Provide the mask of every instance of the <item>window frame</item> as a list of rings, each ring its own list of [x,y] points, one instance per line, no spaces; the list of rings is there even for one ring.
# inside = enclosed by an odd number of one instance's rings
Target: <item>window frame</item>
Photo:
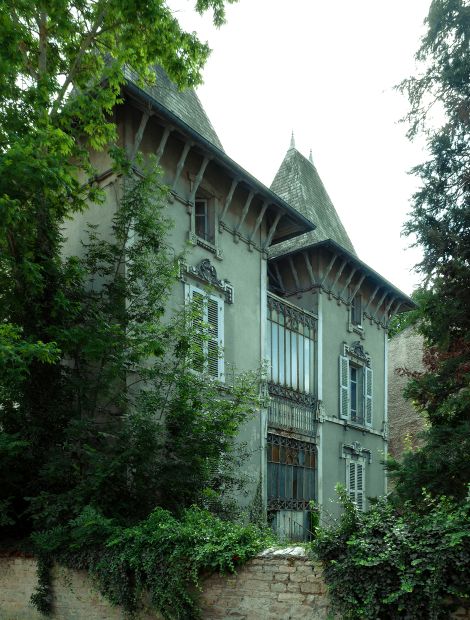
[[[339,418],[362,427],[372,428],[373,424],[373,371],[370,366],[352,358],[345,350],[345,354],[339,356]],[[356,419],[352,418],[351,373],[351,368],[356,369],[356,397],[357,401],[356,414]]]
[[[346,478],[346,489],[349,497],[356,506],[359,511],[366,512],[366,461],[363,457],[351,458],[353,457],[346,457],[346,468],[345,472]],[[350,475],[353,468],[354,470],[354,478]],[[353,488],[351,488],[351,483],[352,479],[354,480]],[[357,484],[359,480],[361,484]]]
[[[208,291],[194,284],[190,283],[185,285],[185,298],[188,305],[195,303],[194,299],[195,295],[201,295],[203,299],[203,308],[201,324],[205,333],[202,342],[202,353],[204,357],[203,367],[203,371],[193,368],[194,372],[203,373],[208,375],[213,379],[221,382],[225,382],[224,367],[224,300],[218,295]],[[215,343],[217,354],[217,377],[211,370],[210,346]],[[215,308],[216,305],[217,326],[216,326],[216,338],[211,338],[211,324],[214,325],[213,317]]]

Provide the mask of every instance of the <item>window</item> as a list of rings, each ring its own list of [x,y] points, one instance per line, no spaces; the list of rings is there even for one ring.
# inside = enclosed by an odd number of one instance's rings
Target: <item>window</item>
[[[365,462],[361,459],[356,461],[351,459],[347,459],[346,464],[346,481],[347,491],[352,502],[354,502],[359,510],[364,511],[365,509]]]
[[[268,353],[270,357],[270,379],[272,383],[282,385],[302,393],[314,393],[314,349],[315,327],[316,321],[314,317],[291,306],[283,303],[269,295],[268,300]]]
[[[209,294],[195,286],[189,285],[189,301],[194,304],[195,317],[194,322],[196,334],[196,340],[193,354],[192,365],[195,371],[208,373],[212,377],[223,381],[224,373],[223,347],[224,337],[224,302],[219,297]]]
[[[268,509],[273,510],[289,509],[296,510],[308,509],[310,500],[315,498],[316,449],[314,444],[279,435],[268,433],[267,440],[268,484]]]
[[[339,363],[340,389],[339,395],[340,407],[340,417],[362,425],[372,426],[372,405],[373,383],[373,370],[367,366],[356,363],[347,356],[340,356]]]
[[[213,201],[205,198],[196,197],[194,205],[194,229],[196,236],[210,243],[215,243],[215,225],[214,206]]]
[[[351,324],[357,327],[362,327],[362,299],[360,294],[356,294],[352,300],[350,310]]]

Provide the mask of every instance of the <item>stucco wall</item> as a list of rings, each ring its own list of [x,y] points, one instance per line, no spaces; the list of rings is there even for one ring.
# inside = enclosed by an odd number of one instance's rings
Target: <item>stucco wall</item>
[[[423,369],[422,359],[423,351],[423,338],[411,328],[408,328],[390,340],[388,356],[389,360],[388,371],[388,401],[389,423],[389,453],[398,459],[406,447],[419,445],[418,434],[424,427],[425,422],[423,418],[413,407],[410,401],[403,398],[403,392],[409,380],[408,378],[397,374],[397,369],[406,368],[412,371],[419,371]]]

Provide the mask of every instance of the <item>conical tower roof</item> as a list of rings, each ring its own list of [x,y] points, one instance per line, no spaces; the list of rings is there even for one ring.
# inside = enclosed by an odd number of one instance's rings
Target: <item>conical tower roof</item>
[[[321,241],[331,239],[350,252],[356,254],[354,247],[329,197],[321,179],[312,161],[304,157],[295,147],[291,145],[271,185],[271,189],[299,212],[316,225],[316,229],[312,231],[282,243],[272,249],[272,253],[277,255]]]

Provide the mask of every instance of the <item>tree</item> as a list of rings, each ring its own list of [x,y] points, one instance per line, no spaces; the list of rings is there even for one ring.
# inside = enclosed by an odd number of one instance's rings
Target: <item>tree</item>
[[[238,424],[252,411],[257,395],[256,379],[250,376],[234,382],[231,400],[189,371],[190,346],[186,314],[168,324],[162,320],[166,297],[175,274],[175,258],[165,244],[167,224],[161,216],[160,202],[164,195],[153,170],[139,181],[133,177],[127,155],[114,148],[115,132],[112,110],[119,101],[124,67],[128,64],[145,79],[153,79],[151,67],[158,62],[181,87],[197,85],[209,50],[194,34],[184,32],[164,2],[157,0],[50,0],[40,1],[6,0],[0,7],[0,357],[0,456],[2,476],[0,503],[3,536],[25,537],[35,528],[48,528],[73,518],[88,504],[125,523],[146,516],[157,502],[176,511],[195,501],[203,502],[208,485],[216,492],[233,481],[220,470],[227,456]],[[114,222],[115,241],[105,244],[98,231],[91,229],[84,259],[62,257],[62,222],[103,197],[94,182],[89,152],[108,148],[125,188],[124,200]],[[196,0],[197,11],[213,10],[216,25],[224,21],[224,0]],[[193,432],[191,453],[182,440],[182,432]],[[123,278],[123,265],[132,272],[132,278]],[[138,234],[129,245],[130,230]]]
[[[470,472],[470,313],[470,149],[470,6],[467,0],[433,0],[426,20],[427,30],[416,57],[423,69],[421,75],[404,81],[400,87],[408,95],[411,106],[408,119],[411,123],[409,134],[411,139],[419,132],[425,132],[429,156],[427,160],[413,169],[421,182],[421,187],[413,197],[411,214],[404,231],[414,235],[423,252],[423,260],[418,267],[424,278],[424,289],[422,293],[420,330],[426,338],[425,373],[413,375],[406,393],[420,410],[426,414],[431,424],[424,447],[417,453],[408,455],[395,474],[402,497],[416,497],[422,485],[436,493],[446,493],[461,499],[466,496]]]

